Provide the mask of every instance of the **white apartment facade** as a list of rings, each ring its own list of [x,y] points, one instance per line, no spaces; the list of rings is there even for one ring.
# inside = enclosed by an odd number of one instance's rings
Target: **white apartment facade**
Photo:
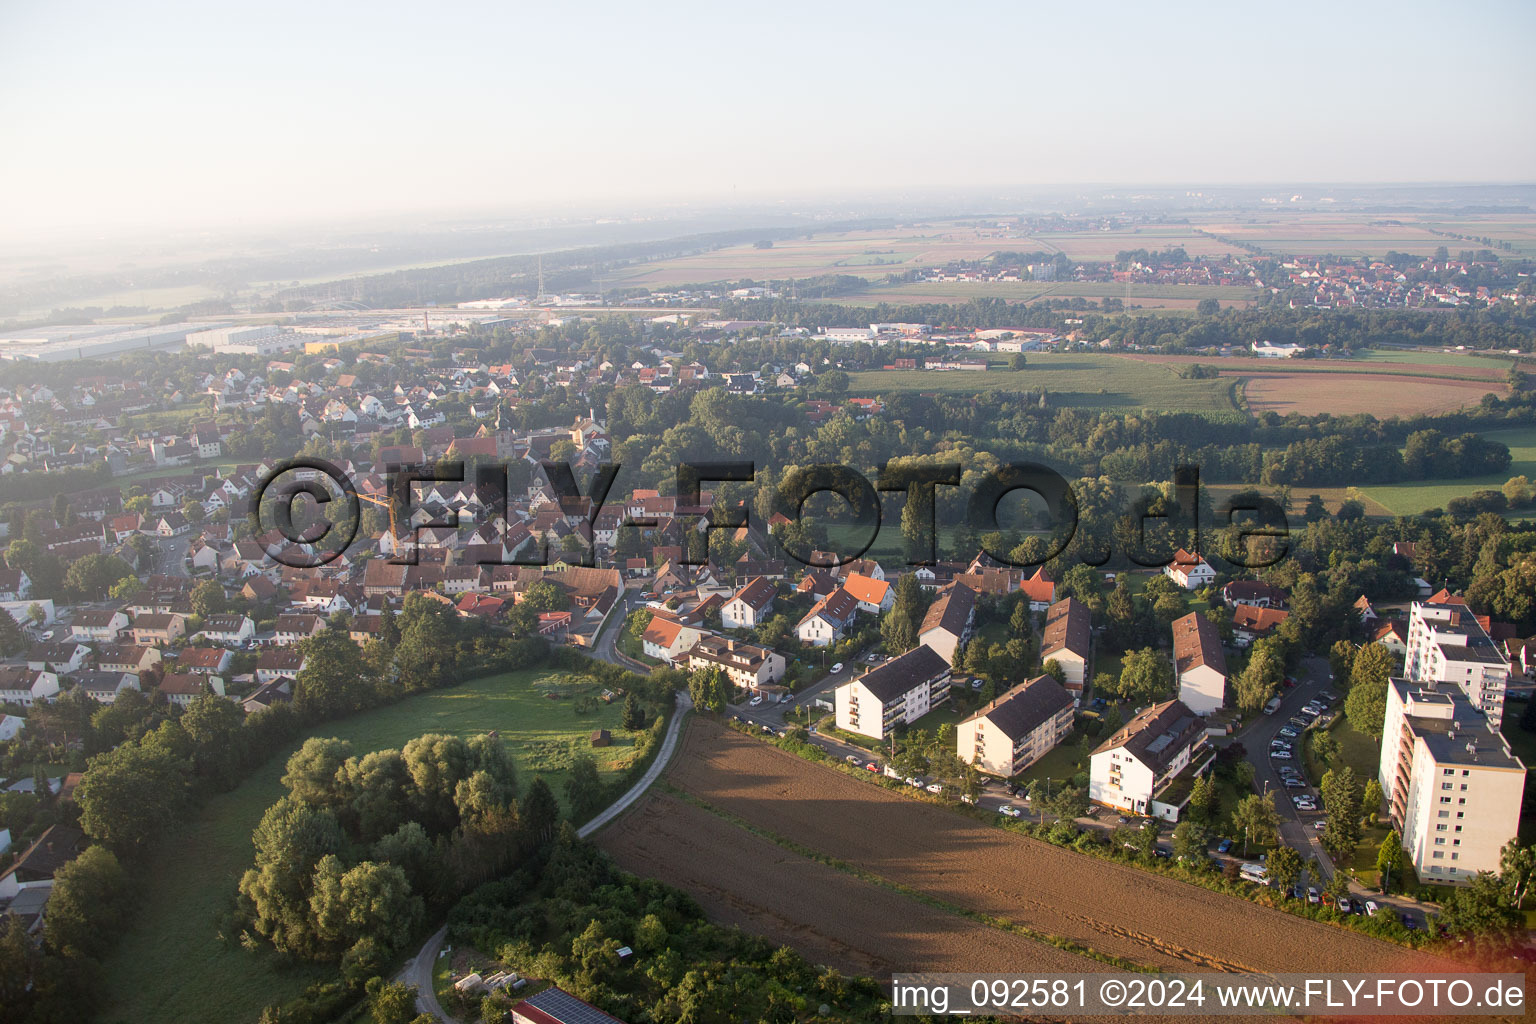
[[[1206,748],[1205,723],[1179,700],[1172,700],[1144,709],[1093,752],[1090,761],[1090,799],[1095,803],[1127,812],[1154,816],[1176,822],[1188,794],[1176,799],[1170,791],[1181,775],[1193,767],[1197,773],[1209,765],[1210,759],[1202,756]]]
[[[1510,674],[1510,664],[1469,608],[1456,597],[1441,601],[1415,602],[1411,608],[1404,675],[1412,681],[1453,683],[1465,693],[1474,708],[1482,712],[1496,731],[1501,726],[1505,693]]]
[[[1421,882],[1467,882],[1480,871],[1500,871],[1500,849],[1518,834],[1526,770],[1505,741],[1463,691],[1448,685],[1394,678],[1389,681],[1378,778],[1403,846]]]
[[[839,728],[880,740],[887,739],[898,724],[910,724],[950,698],[951,668],[940,655],[927,646],[919,646],[837,688],[834,699],[836,723]]]

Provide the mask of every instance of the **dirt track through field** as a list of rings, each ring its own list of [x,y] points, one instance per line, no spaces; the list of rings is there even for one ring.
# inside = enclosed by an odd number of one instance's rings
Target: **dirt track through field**
[[[1170,970],[1407,972],[1457,968],[1438,958],[1125,866],[1094,859],[986,825],[935,805],[911,799],[803,760],[713,723],[695,720],[667,780],[691,797],[768,833],[964,911],[998,918],[1133,962]],[[600,840],[624,866],[693,891],[709,911],[756,931],[774,922],[773,934],[809,951],[844,946],[842,962],[854,965],[869,956],[884,970],[975,970],[979,953],[956,944],[966,935],[997,930],[957,915],[958,934],[920,916],[936,909],[808,859],[732,824],[726,818],[672,797],[655,797],[607,831]],[[1033,958],[1069,954],[1019,936]],[[1085,969],[1112,969],[1093,959],[1071,957]],[[943,941],[909,940],[913,934],[943,937]],[[1019,946],[992,946],[990,956]]]

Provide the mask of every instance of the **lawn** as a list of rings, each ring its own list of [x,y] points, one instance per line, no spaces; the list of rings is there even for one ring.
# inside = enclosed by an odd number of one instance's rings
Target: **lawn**
[[[1044,387],[1049,405],[1109,409],[1145,408],[1186,412],[1235,412],[1231,397],[1233,381],[1219,378],[1196,380],[1179,378],[1176,369],[1120,356],[1094,353],[1031,353],[1025,368],[1011,371],[1003,360],[987,371],[930,371],[880,370],[858,371],[850,374],[850,394],[865,396],[915,391],[969,394],[993,390],[1022,391]]]
[[[1510,467],[1504,472],[1441,482],[1431,481],[1402,483],[1372,486],[1364,489],[1366,495],[1396,515],[1413,515],[1431,508],[1442,508],[1453,498],[1467,496],[1480,489],[1498,489],[1512,476],[1523,475],[1536,479],[1536,427],[1523,427],[1481,432],[1483,437],[1506,444],[1510,448],[1512,459]]]
[[[293,745],[257,769],[238,789],[212,799],[191,822],[151,855],[140,879],[141,911],[104,966],[104,987],[118,999],[100,1019],[113,1024],[144,1021],[179,1022],[254,1020],[264,1005],[296,996],[308,983],[335,974],[331,967],[281,965],[273,957],[224,948],[216,939],[216,918],[227,910],[239,877],[252,861],[250,836],[265,811],[283,792],[279,779]],[[563,767],[573,749],[587,749],[586,736],[597,727],[614,733],[614,746],[592,751],[606,775],[631,760],[634,740],[620,728],[621,705],[601,705],[594,714],[577,716],[571,699],[550,700],[536,684],[553,674],[536,669],[467,681],[453,688],[428,692],[312,730],[310,734],[350,739],[356,753],[399,747],[422,733],[441,732],[465,736],[498,730],[520,768],[524,786],[541,773],[563,801]]]

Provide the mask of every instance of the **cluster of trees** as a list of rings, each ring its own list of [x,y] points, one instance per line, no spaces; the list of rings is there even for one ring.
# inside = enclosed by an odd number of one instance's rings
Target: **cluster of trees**
[[[346,740],[311,738],[288,760],[283,781],[289,792],[268,810],[252,837],[256,861],[240,880],[237,916],[228,926],[247,945],[266,943],[279,952],[306,959],[386,962],[398,943],[409,941],[423,917],[426,899],[438,902],[505,871],[517,854],[546,839],[559,815],[558,803],[546,783],[537,778],[520,800],[516,771],[499,738],[488,734],[468,739],[428,733],[401,748],[355,755]]]
[[[692,897],[657,882],[620,872],[605,855],[563,826],[544,857],[525,860],[510,876],[480,887],[461,901],[449,917],[450,940],[492,953],[507,968],[548,980],[623,1020],[736,1021],[785,1021],[815,1018],[832,1022],[862,1022],[880,1017],[884,995],[872,978],[846,978],[833,969],[813,965],[788,946],[778,947],[746,932],[711,924]],[[507,1004],[492,998],[487,1005],[459,1006],[462,1018],[501,1019]],[[621,945],[633,948],[641,962],[640,970],[617,955]]]

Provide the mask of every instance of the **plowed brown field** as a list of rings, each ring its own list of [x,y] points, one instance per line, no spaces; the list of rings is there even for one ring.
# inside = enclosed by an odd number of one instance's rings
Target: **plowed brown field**
[[[958,915],[922,903],[781,848],[705,810],[664,794],[652,794],[598,839],[622,867],[641,875],[658,878],[693,894],[716,920],[794,947],[815,962],[829,964],[847,973],[881,977],[922,964],[965,964],[978,971],[1036,971],[1081,972],[1108,969],[1103,963],[1064,951],[1022,935],[985,927]]]
[[[1457,969],[1438,958],[1128,867],[1095,859],[982,824],[933,804],[912,800],[803,760],[707,721],[695,720],[667,776],[677,788],[752,825],[959,908],[1001,918],[1139,963],[1172,970],[1404,972]],[[693,891],[712,913],[811,950],[843,950],[828,961],[864,970],[975,970],[981,962],[1031,946],[1014,970],[1069,955],[954,914],[956,925],[940,923],[943,911],[801,857],[699,808],[672,798],[654,797],[607,831],[600,841],[626,867]]]

